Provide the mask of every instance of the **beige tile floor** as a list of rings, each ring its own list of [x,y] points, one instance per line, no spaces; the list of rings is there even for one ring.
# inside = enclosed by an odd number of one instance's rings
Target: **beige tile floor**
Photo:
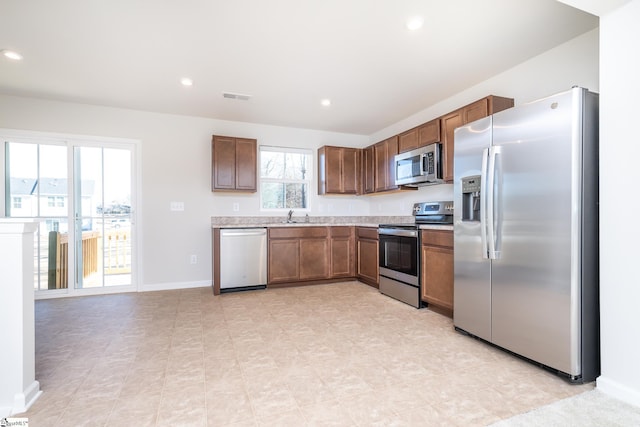
[[[452,320],[427,309],[418,310],[379,294],[377,290],[354,281],[335,284],[229,294],[214,297],[209,288],[45,300],[36,301],[36,376],[44,393],[26,414],[32,427],[47,426],[476,426],[482,426],[594,388],[592,384],[575,386],[541,369],[453,330]]]

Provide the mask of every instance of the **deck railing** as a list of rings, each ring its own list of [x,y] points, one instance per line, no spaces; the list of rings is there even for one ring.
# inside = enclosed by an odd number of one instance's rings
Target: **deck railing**
[[[106,236],[106,240],[105,249],[106,253],[105,260],[105,274],[114,274],[131,273],[131,264],[129,242],[129,231],[109,231]]]
[[[131,261],[129,243],[129,231],[110,231],[106,233],[104,249],[106,256],[102,256],[103,249],[101,232],[96,231],[84,231],[82,235],[82,264],[83,278],[99,272],[102,265],[104,269],[104,274],[119,274],[131,272]],[[48,252],[48,289],[62,289],[68,287],[68,254],[69,234],[52,231],[49,233]]]

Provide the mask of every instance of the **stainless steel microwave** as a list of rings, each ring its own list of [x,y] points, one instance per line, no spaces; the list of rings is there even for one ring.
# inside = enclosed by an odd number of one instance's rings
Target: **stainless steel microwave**
[[[408,152],[401,153],[395,156],[396,185],[410,186],[419,186],[437,184],[443,183],[442,158],[442,144],[438,143],[434,143]]]

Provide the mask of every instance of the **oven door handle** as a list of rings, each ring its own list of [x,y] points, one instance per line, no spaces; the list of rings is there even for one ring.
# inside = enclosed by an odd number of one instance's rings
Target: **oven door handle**
[[[416,237],[419,235],[418,234],[417,230],[412,230],[390,229],[384,229],[380,228],[379,230],[378,228],[378,234],[381,235],[399,236],[402,237]]]

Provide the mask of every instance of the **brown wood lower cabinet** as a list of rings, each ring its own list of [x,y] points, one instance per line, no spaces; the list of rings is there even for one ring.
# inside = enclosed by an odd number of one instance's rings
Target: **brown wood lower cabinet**
[[[453,232],[448,230],[421,230],[421,299],[431,305],[432,304],[446,310],[445,311],[452,316],[453,307]]]
[[[357,257],[356,270],[357,278],[361,281],[377,288],[379,285],[378,268],[379,270],[378,236],[378,232],[377,228],[367,227],[357,227],[356,231],[357,237]]]
[[[328,241],[326,237],[324,238],[301,238],[299,242],[299,258],[300,262],[299,269],[299,280],[319,280],[329,278]]]
[[[327,279],[329,275],[328,227],[275,227],[268,230],[268,240],[268,284],[298,282],[298,281]]]
[[[315,283],[337,279],[352,279],[356,277],[356,257],[355,226],[288,226],[268,228],[268,285],[281,285]],[[375,263],[377,265],[377,257]]]
[[[268,270],[268,283],[281,282],[287,282],[299,280],[300,274],[300,244],[299,239],[295,238],[276,240],[270,238],[268,251],[269,255]]]
[[[330,227],[330,278],[349,278],[355,276],[355,238],[354,227],[350,226]]]

